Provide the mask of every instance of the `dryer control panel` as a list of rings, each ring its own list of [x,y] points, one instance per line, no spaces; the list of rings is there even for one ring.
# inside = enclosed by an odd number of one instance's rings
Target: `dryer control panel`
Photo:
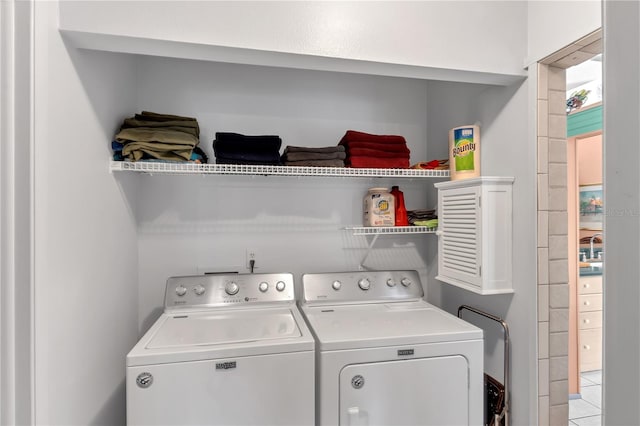
[[[392,301],[407,301],[421,299],[424,294],[419,275],[417,271],[403,270],[401,271],[367,271],[306,274],[302,275],[303,295],[303,300],[305,304],[326,303],[348,303],[367,302],[365,303]]]
[[[268,274],[231,274],[170,277],[167,281],[165,296],[165,310],[186,309],[195,309],[208,307],[245,305],[249,303],[280,302],[295,303],[293,274],[287,273],[270,273]]]

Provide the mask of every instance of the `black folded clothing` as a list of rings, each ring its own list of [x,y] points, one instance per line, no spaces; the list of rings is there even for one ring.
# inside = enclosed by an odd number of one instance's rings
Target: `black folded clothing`
[[[259,160],[251,160],[231,159],[216,157],[216,164],[226,164],[249,165],[281,165],[279,158],[277,161]]]
[[[278,152],[258,152],[247,151],[243,152],[222,152],[224,153],[216,152],[216,159],[223,159],[230,162],[232,161],[245,162],[243,161],[254,162],[262,162],[268,164],[274,164],[280,163],[280,156]],[[242,162],[237,164],[243,164]]]
[[[217,132],[216,134],[216,138],[213,142],[214,151],[227,152],[275,152],[279,152],[282,142],[281,138],[275,135],[249,136],[236,133]]]
[[[256,164],[277,165],[281,164],[280,155],[280,149],[282,142],[281,137],[273,135],[249,136],[236,133],[218,132],[216,138],[213,142],[213,147],[216,158],[216,163],[221,164]]]

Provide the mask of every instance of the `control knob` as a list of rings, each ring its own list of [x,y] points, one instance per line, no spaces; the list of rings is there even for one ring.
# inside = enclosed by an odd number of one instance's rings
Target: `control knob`
[[[387,286],[391,287],[395,287],[396,283],[392,278],[389,278],[386,282]]]
[[[276,290],[280,292],[284,290],[286,286],[284,282],[282,281],[278,281],[276,284]]]
[[[269,287],[268,283],[263,281],[259,285],[259,290],[264,293],[265,292],[267,291]]]
[[[337,291],[340,290],[340,289],[342,285],[340,281],[337,280],[332,283],[332,288]]]
[[[367,290],[370,288],[370,282],[367,278],[363,278],[358,281],[358,285],[361,289],[366,291]]]
[[[401,279],[401,284],[406,287],[410,286],[412,283],[410,279],[405,277]]]
[[[176,294],[180,297],[184,296],[187,292],[187,288],[182,285],[179,285],[175,290]]]
[[[194,291],[196,295],[200,296],[205,293],[205,287],[201,285],[196,285],[198,286],[194,287]]]
[[[225,292],[229,295],[233,295],[237,294],[239,290],[239,286],[235,282],[231,281],[225,285]]]

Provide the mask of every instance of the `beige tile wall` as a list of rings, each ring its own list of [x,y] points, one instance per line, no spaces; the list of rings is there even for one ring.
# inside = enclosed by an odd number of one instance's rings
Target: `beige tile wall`
[[[566,116],[564,105],[566,86],[564,69],[542,64],[538,64],[538,116],[537,120],[538,136],[538,168],[538,333],[539,348],[538,353],[539,425],[566,425],[568,421],[568,327],[569,301],[568,268],[567,183],[566,127]]]
[[[602,30],[597,30],[544,59],[538,64],[537,113],[538,235],[538,384],[539,389],[538,410],[540,425],[566,426],[568,422],[568,347],[569,309],[567,178],[566,97],[566,68],[580,63],[602,52]]]

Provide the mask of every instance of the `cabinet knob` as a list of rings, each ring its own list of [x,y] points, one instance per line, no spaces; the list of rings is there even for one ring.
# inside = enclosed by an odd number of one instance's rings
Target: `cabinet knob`
[[[590,287],[591,286],[587,283],[585,283],[584,285],[583,283],[583,288],[585,288],[585,289]]]
[[[585,350],[589,350],[590,349],[590,345],[583,345],[583,347]]]
[[[590,301],[584,301],[584,303],[582,303],[586,306],[589,306],[590,305]]]
[[[588,319],[584,319],[583,322],[585,324],[589,324],[590,322],[590,320]]]

